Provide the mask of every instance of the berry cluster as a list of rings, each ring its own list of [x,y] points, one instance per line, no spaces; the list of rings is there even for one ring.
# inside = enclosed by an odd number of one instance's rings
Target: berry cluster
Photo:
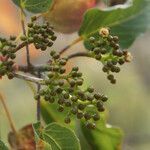
[[[53,43],[57,38],[54,33],[52,28],[47,21],[45,24],[41,25],[37,24],[36,21],[37,20],[36,16],[35,16],[31,18],[31,22],[29,23],[28,24],[28,32],[26,36],[24,35],[20,37],[21,40],[25,42],[28,42],[29,44],[33,43],[36,49],[41,49],[39,50],[45,51],[48,47],[52,47]]]
[[[13,72],[15,69],[15,64],[13,60],[16,58],[16,53],[15,55],[17,45],[16,45],[14,41],[16,40],[16,37],[12,36],[11,36],[9,40],[2,38],[0,38],[0,78],[5,75],[7,75],[9,79],[11,79],[15,76],[13,76]]]
[[[95,124],[94,121],[98,121],[100,119],[99,112],[103,112],[105,110],[103,104],[108,99],[105,95],[98,93],[94,92],[93,88],[89,87],[85,90],[81,90],[80,86],[82,86],[84,81],[82,77],[82,73],[80,72],[78,67],[73,67],[71,71],[67,74],[66,71],[65,66],[67,62],[67,58],[60,58],[59,53],[58,55],[55,51],[51,51],[50,54],[52,58],[51,61],[49,69],[48,77],[45,81],[46,88],[45,86],[35,97],[37,100],[40,96],[44,97],[44,99],[50,103],[57,103],[58,105],[58,111],[60,112],[67,111],[67,115],[64,121],[66,123],[70,123],[71,121],[71,116],[74,115],[79,119],[85,119],[87,123],[86,122],[87,127],[91,129],[95,128]],[[92,106],[92,111],[90,110],[89,112],[89,108],[91,108]]]
[[[89,55],[102,62],[104,66],[103,67],[103,72],[107,73],[107,77],[109,81],[110,80],[111,83],[114,84],[116,83],[116,79],[115,79],[113,74],[111,73],[118,73],[120,72],[120,68],[119,65],[123,65],[126,62],[130,62],[131,55],[129,52],[125,51],[122,51],[118,48],[120,48],[119,43],[119,38],[116,36],[112,36],[107,28],[101,28],[98,35],[95,39],[95,37],[90,37],[89,40],[90,46],[90,50]]]

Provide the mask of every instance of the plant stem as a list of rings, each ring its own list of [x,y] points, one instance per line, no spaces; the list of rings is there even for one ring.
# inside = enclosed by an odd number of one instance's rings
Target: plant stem
[[[70,59],[78,57],[90,57],[88,53],[86,52],[77,52],[79,53],[75,53],[68,56],[68,59]]]
[[[30,65],[31,67],[32,65],[30,61],[30,57],[29,46],[30,45],[26,44],[26,57],[27,61],[27,65],[30,69]],[[23,33],[26,37],[26,32],[24,18],[24,13],[22,7],[21,10],[21,22]]]
[[[32,65],[29,69],[28,66],[24,66],[22,65],[18,66],[18,70],[26,73],[29,72],[27,73],[32,72],[36,72],[41,71],[39,72],[44,72],[48,71],[46,67],[46,65],[42,64],[44,65]]]
[[[60,51],[60,55],[62,55],[64,53],[73,46],[83,40],[83,39],[84,38],[80,37],[74,41],[69,45],[64,48]]]
[[[14,73],[14,77],[24,80],[32,82],[38,84],[44,84],[44,80],[40,78],[34,77],[29,76],[20,74]]]
[[[39,121],[40,123],[41,117],[40,119],[41,109],[41,105],[40,100],[41,100],[39,95],[39,98],[37,100],[37,121]],[[38,94],[41,88],[41,86],[38,82],[37,87],[37,92]],[[38,73],[38,77],[40,78],[41,77],[41,73],[39,71]]]
[[[0,99],[1,101],[7,116],[10,126],[13,132],[13,133],[17,134],[17,132],[14,124],[12,120],[12,118],[6,104],[4,98],[0,92]]]

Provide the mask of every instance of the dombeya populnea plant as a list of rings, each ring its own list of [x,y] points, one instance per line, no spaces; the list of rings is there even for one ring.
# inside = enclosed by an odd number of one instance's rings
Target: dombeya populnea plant
[[[82,143],[83,140],[90,143],[94,149],[111,150],[116,150],[121,143],[122,134],[119,129],[111,127],[107,128],[105,117],[105,104],[109,98],[105,94],[98,92],[91,86],[85,86],[84,76],[78,66],[73,66],[70,71],[66,71],[66,66],[69,60],[78,57],[82,57],[93,58],[102,64],[102,70],[106,75],[111,84],[116,84],[115,74],[120,72],[122,66],[126,63],[131,62],[132,58],[131,53],[126,50],[123,50],[122,47],[129,46],[125,43],[132,44],[125,39],[121,39],[121,46],[120,43],[120,36],[116,35],[117,30],[115,28],[119,25],[119,21],[121,20],[120,24],[125,23],[129,20],[132,29],[132,23],[137,19],[137,15],[141,10],[138,5],[142,3],[145,7],[145,12],[149,9],[147,1],[145,0],[143,4],[141,0],[138,0],[138,3],[134,2],[132,6],[119,8],[101,11],[97,9],[88,9],[96,5],[96,0],[45,0],[41,1],[29,0],[13,0],[14,3],[20,7],[21,13],[21,18],[22,32],[17,36],[12,35],[7,38],[0,37],[0,79],[3,80],[3,76],[7,76],[9,80],[17,78],[31,82],[37,86],[37,91],[31,83],[30,86],[34,92],[34,98],[37,103],[37,123],[32,125],[28,125],[18,131],[15,128],[13,124],[2,94],[0,94],[0,99],[7,113],[12,130],[8,137],[10,145],[12,149],[17,149],[21,147],[26,150],[29,149],[56,150],[58,149],[69,150],[71,146],[73,150],[86,149],[90,149],[88,144]],[[80,25],[79,37],[69,45],[59,51],[52,48],[53,45],[60,36],[54,32],[57,31],[64,33],[71,33],[79,29]],[[45,63],[40,65],[32,63],[30,56],[30,45],[34,45],[35,49],[39,51],[49,51],[49,58]],[[63,55],[68,49],[83,40],[86,51],[82,52],[76,51],[73,54]],[[17,54],[24,48],[26,48],[26,65],[21,65],[16,62]],[[107,139],[108,144],[104,144],[103,142],[89,142],[89,137],[95,138],[98,133],[102,135]],[[25,21],[26,11],[40,14],[32,16],[29,22]],[[0,149],[7,149],[6,145],[0,140]],[[124,11],[130,12],[132,7],[134,8],[135,15],[132,16]],[[144,25],[140,31],[137,31],[137,35],[146,29],[148,25]],[[125,27],[123,33],[129,34]],[[112,12],[118,19],[111,17]],[[39,21],[40,16],[44,17],[43,21]],[[45,124],[41,121],[41,113]],[[144,12],[145,22],[148,22]],[[77,131],[78,139],[74,132],[74,131]],[[123,40],[125,40],[124,44],[122,46]],[[120,13],[116,16],[116,12]],[[126,18],[122,18],[124,14]],[[72,125],[64,125],[64,123]],[[101,16],[103,20],[100,21]],[[53,122],[60,122],[58,123],[51,123]],[[117,136],[111,136],[112,134]]]

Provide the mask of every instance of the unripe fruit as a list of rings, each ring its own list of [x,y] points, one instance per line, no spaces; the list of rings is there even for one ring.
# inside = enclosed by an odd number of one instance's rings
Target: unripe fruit
[[[53,4],[51,8],[48,12],[47,14],[44,14],[44,18],[54,26],[55,30],[56,30],[63,33],[70,33],[75,31],[78,30],[81,24],[83,17],[84,14],[86,10],[95,6],[96,2],[96,0],[54,0]]]
[[[94,121],[98,121],[100,118],[99,114],[95,114],[93,117]]]
[[[68,117],[66,117],[64,121],[67,125],[68,124],[71,122],[71,119]]]

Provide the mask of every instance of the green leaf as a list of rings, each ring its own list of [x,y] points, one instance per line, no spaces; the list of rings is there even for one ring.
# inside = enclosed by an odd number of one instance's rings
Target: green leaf
[[[54,0],[13,0],[14,3],[18,6],[24,9],[25,9],[30,12],[35,13],[41,13],[45,12],[49,10],[51,5],[53,1]]]
[[[56,123],[52,123],[48,125],[44,128],[42,130],[40,123],[37,123],[33,125],[36,135],[36,139],[40,139],[45,142],[49,144],[50,145],[52,150],[78,150],[82,149],[80,147],[79,141],[74,132],[71,130],[67,128]]]
[[[89,130],[85,128],[83,124],[81,124],[81,127],[84,135],[89,143],[93,149],[94,150],[121,150],[121,147],[123,134],[121,130],[121,129],[107,125],[106,124],[104,117],[103,115],[100,122],[99,120],[99,124],[97,124],[97,128],[94,130]]]
[[[34,133],[36,144],[36,148],[39,149],[48,150],[52,150],[52,148],[50,144],[45,141],[41,138],[39,137],[41,136],[40,133],[41,126],[39,122],[35,124],[33,124]]]
[[[8,148],[0,139],[0,150],[8,150]]]
[[[128,48],[133,43],[137,36],[138,36],[143,33],[149,28],[150,28],[150,1],[148,0],[133,0],[133,4],[131,4],[131,0],[127,3],[123,5],[119,5],[115,7],[111,7],[107,10],[91,9],[85,14],[82,26],[81,27],[79,33],[80,36],[82,36],[86,43],[87,38],[90,36],[95,36],[98,31],[101,27],[110,27],[113,35],[118,35],[120,39],[120,43],[123,49],[124,48]]]

